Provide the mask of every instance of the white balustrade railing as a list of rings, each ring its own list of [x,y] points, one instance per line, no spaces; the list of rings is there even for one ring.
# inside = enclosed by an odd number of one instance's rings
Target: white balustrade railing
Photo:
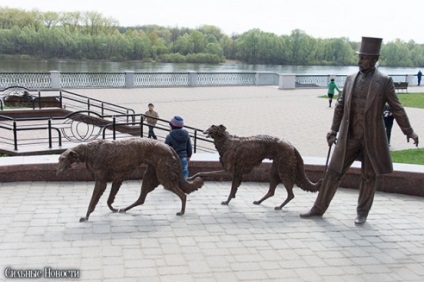
[[[87,72],[75,73],[52,71],[44,73],[22,73],[0,72],[0,89],[4,89],[11,86],[19,86],[31,89],[53,89],[86,88],[132,88],[155,87],[190,87],[213,86],[255,86],[274,85],[282,89],[321,87],[326,87],[331,78],[335,78],[337,85],[343,86],[346,76],[344,75],[307,75],[281,74],[269,72],[181,72],[138,72],[110,73],[91,73]],[[411,84],[417,80],[415,75],[391,75],[395,82],[408,82]]]

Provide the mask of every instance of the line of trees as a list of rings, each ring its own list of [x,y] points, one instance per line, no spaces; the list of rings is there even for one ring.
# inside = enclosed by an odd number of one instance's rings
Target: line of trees
[[[233,60],[254,64],[302,65],[355,65],[357,60],[355,51],[359,49],[359,43],[350,41],[346,38],[331,38],[327,39],[315,38],[298,29],[292,31],[290,35],[279,35],[255,29],[240,34],[226,35],[216,26],[205,25],[195,29],[150,25],[130,27],[123,27],[114,19],[104,17],[96,12],[42,12],[35,10],[29,11],[0,7],[0,55],[11,55],[25,57],[69,59],[116,60],[138,60],[168,62],[217,63]],[[380,64],[386,66],[415,67],[424,66],[424,46],[411,41],[407,42],[397,39],[382,46]]]

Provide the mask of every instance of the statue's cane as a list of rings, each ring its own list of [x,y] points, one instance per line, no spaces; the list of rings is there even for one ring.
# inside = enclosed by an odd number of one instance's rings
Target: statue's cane
[[[325,175],[325,174],[327,170],[329,159],[331,153],[332,143],[329,147],[326,161],[325,166],[323,177],[324,179]]]
[[[330,156],[333,143],[332,142],[330,146],[329,146],[326,162],[324,172],[323,177],[325,177],[325,174],[327,170],[328,166],[329,158]],[[337,139],[335,139],[334,144],[336,143]]]

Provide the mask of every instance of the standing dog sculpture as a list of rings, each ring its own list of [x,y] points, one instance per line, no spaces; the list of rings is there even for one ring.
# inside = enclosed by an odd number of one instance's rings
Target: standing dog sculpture
[[[97,140],[86,144],[82,144],[63,152],[59,158],[59,162],[57,170],[58,174],[67,169],[74,163],[85,163],[87,168],[92,174],[95,181],[95,185],[91,200],[89,204],[86,216],[81,218],[79,222],[87,221],[90,215],[94,210],[100,198],[107,186],[107,182],[112,182],[112,186],[109,197],[107,201],[108,207],[114,212],[125,212],[134,207],[143,204],[148,193],[152,191],[161,183],[166,189],[174,193],[181,199],[182,205],[181,211],[176,214],[181,215],[185,214],[186,198],[185,193],[189,194],[202,187],[204,181],[200,178],[196,178],[192,183],[187,182],[183,177],[181,164],[178,156],[172,148],[162,142],[150,139],[136,138],[126,140],[114,141]],[[123,181],[141,164],[147,164],[142,183],[140,196],[136,202],[122,210],[118,210],[112,207],[115,197],[118,192]]]
[[[224,125],[213,125],[203,132],[207,137],[211,137],[220,156],[220,161],[224,170],[209,172],[199,172],[191,178],[215,175],[231,174],[232,178],[232,182],[231,191],[226,201],[222,202],[223,205],[228,205],[232,198],[236,197],[237,190],[241,183],[243,175],[251,172],[255,166],[259,166],[265,158],[273,160],[270,173],[270,182],[269,191],[259,201],[255,201],[254,204],[260,204],[265,200],[274,195],[276,187],[280,182],[284,185],[287,191],[288,195],[285,201],[279,206],[274,209],[281,209],[294,198],[293,189],[294,184],[306,191],[315,192],[319,190],[322,180],[314,184],[305,176],[303,160],[296,148],[289,143],[281,139],[266,135],[258,135],[250,137],[239,137],[231,135],[227,132]]]

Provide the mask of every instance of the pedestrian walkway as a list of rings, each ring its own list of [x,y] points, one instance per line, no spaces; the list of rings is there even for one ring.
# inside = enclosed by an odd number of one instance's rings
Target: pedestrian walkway
[[[241,136],[246,136],[258,134],[267,134],[283,138],[290,142],[298,149],[302,156],[315,157],[326,157],[328,149],[325,135],[330,130],[333,114],[333,108],[328,108],[328,99],[318,98],[326,94],[327,89],[307,89],[281,90],[274,86],[257,87],[247,86],[245,87],[207,87],[185,88],[154,88],[132,89],[84,89],[72,90],[79,94],[134,109],[136,113],[144,113],[149,102],[153,103],[161,118],[170,119],[177,114],[183,116],[186,124],[199,128],[205,129],[214,124],[224,124],[230,133]],[[414,148],[413,143],[406,143],[406,138],[400,130],[396,123],[392,129],[391,150],[400,150]],[[407,112],[413,126],[418,135],[424,135],[424,109],[407,108]],[[409,87],[408,92],[424,92],[424,87]]]
[[[111,213],[106,204],[107,190],[88,221],[80,224],[79,218],[85,214],[93,188],[94,182],[41,182],[0,182],[0,280],[11,281],[19,276],[33,274],[41,277],[32,279],[19,279],[19,281],[64,281],[66,275],[74,277],[73,281],[270,281],[424,281],[424,200],[420,197],[377,192],[367,223],[361,227],[356,227],[353,221],[356,215],[357,190],[340,188],[326,214],[321,219],[300,219],[299,213],[306,211],[313,205],[316,194],[305,192],[298,188],[293,189],[296,197],[282,210],[273,210],[286,198],[286,192],[282,185],[277,188],[276,195],[259,206],[252,204],[268,191],[267,183],[242,183],[236,198],[227,207],[219,204],[228,197],[230,182],[206,182],[202,189],[188,196],[185,216],[175,216],[182,206],[177,196],[159,187],[148,196],[144,205],[137,207],[125,214]],[[153,102],[162,119],[181,113],[186,122],[200,128],[206,128],[211,124],[225,124],[230,132],[238,135],[269,134],[283,137],[293,143],[304,157],[324,157],[327,152],[325,134],[331,124],[332,110],[327,107],[326,100],[317,98],[325,90],[279,90],[273,87],[219,87],[209,88],[82,90],[77,92],[112,102],[118,100],[142,113],[148,102]],[[127,206],[138,197],[141,181],[133,180],[124,183],[115,201],[116,208]],[[423,136],[424,110],[407,108],[407,112],[416,132]],[[412,148],[395,124],[392,135],[392,148]]]
[[[298,214],[310,208],[316,195],[295,188],[296,197],[281,211],[274,210],[274,206],[280,205],[286,195],[285,188],[277,189],[276,195],[259,206],[251,204],[267,192],[267,183],[243,183],[236,198],[227,207],[220,204],[228,195],[230,182],[207,182],[203,188],[188,196],[186,214],[181,217],[175,215],[180,209],[180,201],[175,195],[159,187],[148,196],[145,204],[124,214],[111,213],[107,207],[105,194],[88,222],[80,223],[79,218],[85,214],[93,187],[93,182],[34,182],[30,183],[0,183],[0,215],[0,264],[3,275],[12,273],[6,269],[21,270],[42,270],[46,267],[56,270],[78,271],[79,281],[306,281],[422,281],[424,277],[424,203],[421,198],[396,194],[377,193],[373,209],[366,224],[362,227],[355,227],[354,223],[357,194],[356,190],[340,189],[324,217],[313,220],[300,219]],[[140,181],[129,181],[124,183],[115,202],[118,208],[133,202],[139,193]],[[45,277],[30,281],[52,281]]]

